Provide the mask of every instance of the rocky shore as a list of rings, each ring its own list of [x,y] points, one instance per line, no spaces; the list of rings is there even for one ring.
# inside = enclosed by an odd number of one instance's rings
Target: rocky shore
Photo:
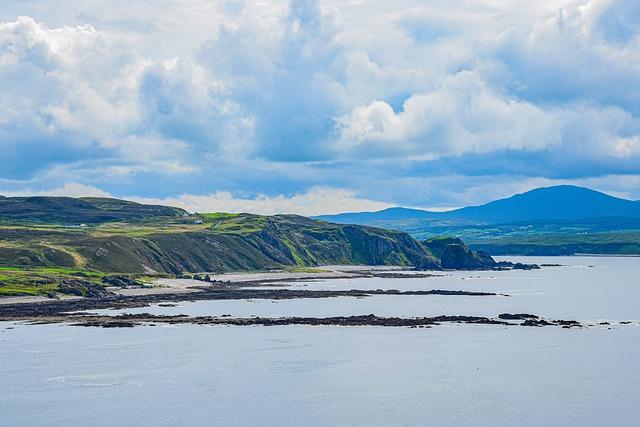
[[[155,326],[159,324],[184,325],[237,326],[274,326],[297,325],[324,326],[350,326],[419,327],[430,327],[449,323],[510,326],[555,326],[564,328],[583,327],[579,322],[571,320],[554,320],[542,319],[534,315],[520,322],[510,322],[503,319],[514,315],[505,314],[495,318],[475,316],[447,315],[432,317],[403,318],[397,317],[381,317],[374,315],[341,316],[320,318],[316,317],[257,317],[201,316],[192,317],[185,315],[153,315],[148,313],[134,314],[123,314],[116,316],[99,315],[81,312],[74,313],[61,313],[47,316],[29,315],[19,316],[13,320],[25,321],[32,324],[67,323],[76,326],[112,328],[143,326]]]
[[[97,299],[81,298],[83,299],[39,301],[38,302],[0,305],[0,320],[13,320],[28,317],[40,316],[44,317],[80,311],[114,308],[112,309],[143,307],[158,303],[210,300],[270,299],[274,300],[308,298],[357,297],[366,297],[376,295],[401,295],[424,296],[440,295],[459,296],[505,296],[509,295],[484,292],[441,290],[410,291],[388,290],[307,290],[285,289],[259,289],[243,288],[237,289],[229,288],[227,289],[204,289],[186,294],[178,294],[174,293],[126,296],[120,295],[113,295]]]

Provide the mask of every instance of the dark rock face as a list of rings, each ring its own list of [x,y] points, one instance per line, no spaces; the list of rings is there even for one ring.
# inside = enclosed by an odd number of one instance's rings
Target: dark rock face
[[[141,282],[131,277],[123,275],[113,275],[111,276],[106,276],[102,278],[102,282],[107,285],[124,288],[141,287],[143,286]]]
[[[423,241],[422,244],[428,248],[436,257],[440,258],[440,265],[443,269],[460,270],[505,270],[509,269],[518,270],[531,270],[541,268],[535,264],[514,263],[506,261],[496,262],[487,252],[481,251],[472,251],[460,238],[439,237]]]
[[[423,244],[432,251],[435,255],[440,257],[440,264],[443,269],[474,270],[495,268],[497,264],[490,255],[485,252],[477,252],[470,250],[459,238],[435,238],[423,242]]]
[[[82,280],[65,280],[60,283],[58,291],[63,294],[79,296],[90,298],[100,298],[111,294],[108,290],[101,286]]]
[[[534,319],[538,319],[538,316],[530,314],[521,313],[515,314],[503,313],[498,316],[499,319],[508,320],[523,320]]]
[[[521,326],[524,326],[539,327],[552,325],[553,324],[543,319],[528,319],[521,323]]]

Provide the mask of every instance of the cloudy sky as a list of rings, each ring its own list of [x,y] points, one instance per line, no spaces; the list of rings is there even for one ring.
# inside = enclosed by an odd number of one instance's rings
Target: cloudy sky
[[[314,214],[378,209],[393,205],[432,208],[446,208],[479,203],[539,186],[569,182],[640,200],[640,2],[636,0],[370,0],[215,1],[195,0],[1,0],[0,25],[0,194],[110,195],[145,201],[160,201],[199,211],[216,210]]]

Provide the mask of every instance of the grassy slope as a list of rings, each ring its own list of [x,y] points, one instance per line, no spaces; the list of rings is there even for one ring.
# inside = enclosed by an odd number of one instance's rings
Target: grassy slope
[[[305,268],[326,264],[394,264],[437,267],[437,261],[425,247],[405,233],[383,230],[367,227],[337,225],[292,215],[264,216],[244,214],[204,214],[197,217],[157,218],[131,222],[110,222],[78,228],[39,224],[6,224],[0,227],[0,265],[10,272],[0,279],[0,294],[28,293],[35,292],[32,285],[41,280],[40,294],[53,290],[40,275],[46,273],[55,280],[62,280],[61,272],[56,273],[50,268],[62,268],[72,272],[144,274],[181,274],[185,272],[256,270],[279,268]],[[29,274],[18,274],[27,270],[36,281],[25,280]]]
[[[0,296],[35,295],[48,295],[58,292],[61,281],[82,280],[97,285],[103,285],[101,280],[104,274],[83,269],[76,269],[57,267],[23,268],[15,267],[0,267]]]
[[[108,221],[125,220],[139,220],[152,217],[180,217],[187,213],[183,209],[156,205],[147,205],[123,200],[104,198],[41,197],[0,197],[0,222],[13,221],[48,224],[52,223],[71,224],[78,225],[83,223],[88,224],[95,224]]]

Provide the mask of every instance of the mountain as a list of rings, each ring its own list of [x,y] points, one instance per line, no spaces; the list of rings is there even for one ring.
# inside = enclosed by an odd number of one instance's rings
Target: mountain
[[[640,202],[623,199],[608,195],[588,188],[566,185],[539,188],[504,199],[497,200],[480,206],[462,208],[444,213],[446,218],[461,218],[490,223],[502,223],[522,221],[549,220],[575,220],[587,218],[612,217],[627,217],[640,218]]]
[[[404,231],[419,239],[428,239],[437,236],[452,236],[462,238],[473,249],[482,250],[494,255],[572,255],[578,253],[640,255],[640,202],[618,198],[587,188],[565,185],[536,189],[482,205],[462,208],[444,212],[399,208],[392,208],[377,212],[349,213],[316,217],[317,219],[341,223],[360,224]]]
[[[40,223],[83,224],[91,224],[112,221],[137,220],[155,217],[176,217],[188,214],[183,209],[156,205],[147,205],[123,200],[107,198],[95,198],[47,197],[43,196],[25,197],[0,197],[0,222],[17,221]]]
[[[415,209],[391,208],[376,212],[366,212],[319,216],[314,218],[332,222],[389,226],[394,227],[394,222],[398,223],[413,220],[425,220],[437,223],[437,221],[456,222],[468,224],[501,224],[515,222],[570,220],[607,217],[640,218],[640,202],[619,198],[586,188],[568,185],[539,188],[527,192],[477,206],[466,207],[444,212],[435,212]]]

